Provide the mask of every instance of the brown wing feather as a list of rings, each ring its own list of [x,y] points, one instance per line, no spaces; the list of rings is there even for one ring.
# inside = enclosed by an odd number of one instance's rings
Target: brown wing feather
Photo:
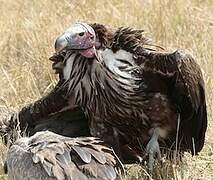
[[[19,118],[21,130],[22,130],[27,127],[26,126],[30,127],[35,125],[36,121],[42,118],[46,117],[52,113],[58,112],[59,111],[63,108],[69,105],[68,104],[66,97],[66,90],[62,88],[60,88],[63,83],[63,80],[60,80],[55,88],[47,95],[35,102],[27,106],[22,108],[21,110],[18,114],[18,118]]]
[[[137,54],[141,60],[141,66],[144,73],[147,72],[157,75],[160,78],[166,80],[168,87],[167,92],[165,91],[176,105],[178,110],[180,114],[180,132],[182,136],[184,144],[186,145],[185,149],[190,149],[192,152],[192,154],[199,152],[202,148],[204,144],[205,134],[207,126],[207,118],[206,107],[205,94],[204,83],[200,67],[198,65],[195,61],[192,56],[180,50],[170,54],[168,53],[159,53],[155,52],[143,51]],[[195,147],[193,147],[193,142],[195,145]],[[148,80],[152,82],[152,79]]]
[[[85,116],[83,112],[79,108],[75,108],[73,109],[69,109],[62,111],[56,113],[49,116],[45,118],[40,119],[35,122],[35,126],[29,130],[30,135],[32,135],[37,132],[40,131],[48,130],[64,136],[72,137],[89,136],[90,136],[88,121]]]
[[[40,114],[39,113],[36,117],[39,119],[32,120],[29,115],[33,115],[34,113],[38,114],[36,112],[32,112],[27,108],[25,112],[21,111],[22,116],[23,117],[19,120],[18,116],[21,114],[6,108],[0,108],[0,134],[3,138],[4,139],[4,143],[10,146],[16,140],[21,137],[21,134],[27,134],[32,135],[40,131],[48,130],[64,136],[72,137],[89,136],[90,136],[88,121],[81,109],[77,108],[69,109],[65,109],[55,113],[48,115],[46,114],[47,117],[39,118]],[[31,126],[30,126],[26,129],[20,129],[19,122],[20,120],[24,126],[27,126],[27,122],[31,122]],[[42,107],[45,108],[45,106]],[[29,117],[29,119],[26,118]]]
[[[119,176],[119,171],[122,172],[123,171],[122,166],[118,160],[113,154],[112,150],[104,145],[102,141],[96,138],[91,137],[73,138],[64,137],[48,131],[44,131],[35,134],[29,138],[23,138],[18,140],[9,150],[7,160],[8,173],[9,177],[14,177],[10,179],[13,179],[34,176],[38,179],[56,179],[60,180],[65,179],[93,179],[114,179]],[[23,158],[14,159],[18,154],[23,155]],[[101,161],[104,155],[106,161]],[[24,154],[28,156],[28,158],[24,158]],[[40,173],[42,176],[38,177]]]
[[[207,118],[204,83],[200,67],[199,67],[192,56],[180,50],[173,53],[160,52],[154,49],[147,48],[146,45],[150,44],[148,39],[144,37],[142,30],[134,30],[130,28],[120,28],[115,33],[111,49],[115,52],[120,49],[122,49],[132,53],[140,76],[147,86],[143,91],[152,92],[160,92],[168,96],[177,107],[177,110],[180,114],[180,134],[183,142],[185,150],[189,149],[195,154],[201,150],[204,144],[205,134],[207,126]],[[193,138],[195,147],[193,145]]]

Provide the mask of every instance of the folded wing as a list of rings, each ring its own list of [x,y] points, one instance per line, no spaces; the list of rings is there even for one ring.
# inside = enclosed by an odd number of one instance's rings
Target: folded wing
[[[174,104],[176,105],[178,113],[180,114],[180,140],[184,145],[184,149],[190,149],[193,155],[198,153],[202,148],[204,144],[205,134],[207,126],[207,118],[206,105],[204,83],[203,77],[199,66],[191,55],[186,53],[181,50],[179,50],[173,53],[159,53],[147,51],[139,51],[138,55],[138,59],[141,59],[140,66],[143,72],[144,77],[151,82],[155,80],[149,78],[149,76],[154,75],[156,76],[167,84],[167,89],[165,92]],[[153,84],[158,84],[158,82],[153,82]]]
[[[92,137],[72,138],[64,137],[48,131],[38,132],[33,136],[29,138],[22,138],[17,141],[9,150],[7,158],[7,162],[8,174],[11,179],[22,179],[25,177],[32,177],[32,179],[56,179],[60,180],[67,179],[80,179],[84,180],[91,179],[99,179],[108,180],[115,179],[123,172],[123,168],[119,161],[116,157],[111,149],[105,145],[103,143],[100,139]]]

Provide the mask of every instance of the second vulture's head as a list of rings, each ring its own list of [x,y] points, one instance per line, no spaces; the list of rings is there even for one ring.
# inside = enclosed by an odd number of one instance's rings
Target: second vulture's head
[[[95,49],[98,45],[96,41],[96,35],[94,30],[92,27],[85,23],[76,23],[73,25],[68,29],[60,36],[56,39],[55,45],[55,49],[56,53],[59,53],[63,51],[70,50],[74,50],[78,52],[83,56],[89,58],[91,58],[95,56],[96,51]]]

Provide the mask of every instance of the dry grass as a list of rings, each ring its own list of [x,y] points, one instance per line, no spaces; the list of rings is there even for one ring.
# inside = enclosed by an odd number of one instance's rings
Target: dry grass
[[[114,26],[128,26],[145,29],[148,36],[153,38],[153,41],[165,47],[174,49],[178,48],[187,49],[194,55],[201,66],[205,77],[208,108],[208,115],[209,121],[205,147],[198,157],[191,158],[187,153],[179,166],[172,166],[172,163],[165,162],[162,167],[157,169],[158,173],[158,179],[208,179],[213,178],[213,117],[213,35],[213,0],[125,0],[121,1],[111,0],[98,1],[94,0],[6,0],[0,0],[0,10],[1,14],[0,19],[0,35],[1,39],[0,44],[0,71],[1,75],[0,80],[1,84],[0,95],[0,106],[5,106],[17,108],[35,100],[39,98],[53,87],[56,82],[56,78],[51,69],[51,63],[47,60],[53,51],[53,43],[55,38],[66,28],[71,24],[79,20],[89,22],[97,22]],[[129,167],[129,179],[143,179],[146,173],[142,166]],[[3,155],[5,148],[0,146]]]

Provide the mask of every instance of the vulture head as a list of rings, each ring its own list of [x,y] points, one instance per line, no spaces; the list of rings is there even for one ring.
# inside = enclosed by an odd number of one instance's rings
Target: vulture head
[[[78,52],[83,56],[89,58],[91,58],[95,56],[96,36],[94,29],[92,27],[85,23],[75,23],[60,36],[56,39],[55,45],[55,49],[56,53],[60,53],[64,51],[65,50],[74,50]]]
[[[66,54],[70,50],[80,54],[84,57],[89,58],[94,58],[96,55],[96,50],[104,50],[111,45],[111,44],[113,40],[113,34],[114,30],[109,27],[107,27],[104,25],[96,23],[91,24],[83,23],[76,23],[72,25],[65,32],[56,39],[55,44],[55,53],[49,58],[53,63],[52,67],[56,74],[59,74],[59,78],[63,80],[63,75],[64,61]]]

